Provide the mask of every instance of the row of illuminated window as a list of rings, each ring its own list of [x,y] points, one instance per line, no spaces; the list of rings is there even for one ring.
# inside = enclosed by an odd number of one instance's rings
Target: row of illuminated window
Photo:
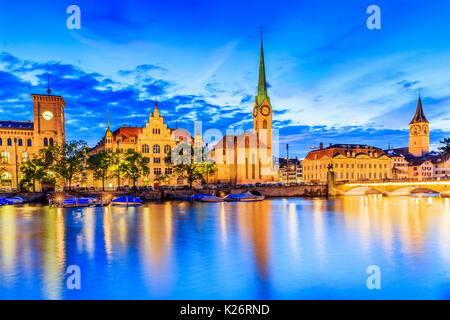
[[[159,154],[161,151],[160,145],[156,144],[154,144],[152,150],[153,148],[153,153]],[[142,153],[150,153],[150,149],[149,145],[145,144],[143,145],[142,146]],[[165,154],[169,154],[171,151],[171,146],[169,145],[165,145],[164,148],[164,152]]]
[[[160,168],[154,168],[153,171],[154,175],[161,175],[162,173],[162,169]],[[172,173],[172,168],[165,168],[164,173],[166,175],[171,175]]]
[[[7,146],[12,146],[13,140],[12,138],[8,138],[6,141]],[[18,146],[23,146],[24,143],[23,140],[19,138],[19,139],[16,140]],[[32,139],[28,139],[27,142],[27,146],[32,146]],[[1,137],[0,139],[0,146],[4,145],[3,144],[3,141]]]
[[[356,179],[368,179],[378,179],[387,178],[387,173],[364,173],[357,174],[353,173],[346,172],[346,173],[341,172],[337,174],[336,175],[336,179]],[[304,175],[305,180],[326,179],[326,174],[321,173],[323,174],[308,174]]]
[[[10,153],[6,151],[2,151],[4,152],[1,152],[1,163],[4,164],[8,164],[10,161]],[[22,152],[21,156],[22,160],[22,162],[28,161],[29,159],[29,153],[25,151],[26,152]]]
[[[358,164],[357,163],[356,168],[361,169],[377,169],[377,166],[379,169],[386,168],[389,166],[386,164]],[[330,164],[331,169],[332,168],[339,169],[339,168],[344,169],[344,167],[348,169],[350,168],[354,169],[355,168],[355,164],[346,164],[340,163],[342,164]],[[306,166],[305,165],[304,170],[310,170],[327,169],[327,164],[322,164],[324,165],[318,165]]]

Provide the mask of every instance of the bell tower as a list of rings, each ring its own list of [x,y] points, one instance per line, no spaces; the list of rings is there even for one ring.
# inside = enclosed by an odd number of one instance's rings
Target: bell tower
[[[416,112],[412,120],[409,125],[409,153],[417,157],[421,156],[425,153],[429,152],[429,123],[424,114],[422,106],[420,94],[419,97]]]
[[[34,104],[34,145],[38,150],[42,148],[46,147],[55,142],[60,144],[65,142],[65,124],[64,113],[65,101],[61,96],[47,95],[31,94]]]
[[[270,150],[270,157],[272,157],[272,112],[273,112],[267,90],[267,85],[266,81],[265,68],[263,48],[263,44],[262,31],[261,33],[261,46],[260,59],[259,74],[258,89],[257,94],[255,98],[254,106],[252,115],[253,117],[253,128],[254,132],[258,135],[258,139],[268,148],[268,156]]]

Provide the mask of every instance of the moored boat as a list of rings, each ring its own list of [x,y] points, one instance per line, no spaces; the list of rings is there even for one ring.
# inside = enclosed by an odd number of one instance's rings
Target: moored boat
[[[116,198],[111,201],[111,204],[117,206],[138,206],[142,204],[142,200],[140,198],[132,196],[122,196]]]
[[[62,201],[61,206],[64,207],[68,208],[73,207],[86,207],[90,205],[90,202],[88,198],[70,198]]]
[[[196,201],[205,202],[223,202],[224,200],[222,198],[206,194],[202,195],[200,195],[195,199]]]
[[[259,193],[260,194],[256,194],[246,191],[248,192],[246,192],[242,194],[232,194],[228,195],[223,199],[226,201],[234,201],[249,202],[260,201],[264,200],[265,196]]]

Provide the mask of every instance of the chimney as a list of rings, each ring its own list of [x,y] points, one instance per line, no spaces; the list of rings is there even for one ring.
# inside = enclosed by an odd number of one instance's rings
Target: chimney
[[[322,148],[323,150],[323,143],[321,142],[319,146],[320,151]]]

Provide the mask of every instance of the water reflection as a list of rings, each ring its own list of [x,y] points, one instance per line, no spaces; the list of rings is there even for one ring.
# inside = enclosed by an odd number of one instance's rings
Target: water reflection
[[[178,299],[201,298],[283,299],[310,298],[371,298],[370,292],[365,289],[365,269],[370,264],[378,264],[385,273],[381,298],[443,298],[450,279],[450,199],[401,197],[383,198],[375,196],[328,199],[277,199],[254,203],[195,203],[177,202],[151,203],[138,208],[99,208],[59,209],[36,206],[12,207],[0,207],[0,298],[29,298],[50,299],[73,298],[172,298]],[[83,290],[77,294],[65,288],[66,267],[72,264],[80,265],[83,276]]]

